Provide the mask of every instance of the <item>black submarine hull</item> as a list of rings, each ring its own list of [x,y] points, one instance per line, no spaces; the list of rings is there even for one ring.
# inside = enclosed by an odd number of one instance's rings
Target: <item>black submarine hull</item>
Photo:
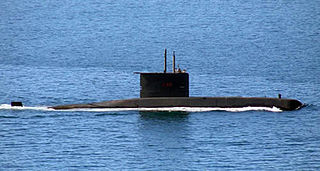
[[[251,107],[276,107],[282,110],[296,110],[302,107],[303,105],[300,101],[293,99],[272,98],[260,97],[152,97],[148,98],[136,98],[121,100],[114,100],[94,103],[84,104],[75,104],[55,106],[49,107],[58,110],[62,110],[84,108],[138,108],[173,107],[219,107],[224,108]]]

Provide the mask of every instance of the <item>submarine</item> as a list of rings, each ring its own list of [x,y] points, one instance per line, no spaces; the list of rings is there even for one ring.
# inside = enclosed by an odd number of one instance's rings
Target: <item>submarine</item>
[[[175,53],[173,51],[172,72],[167,72],[167,51],[165,48],[164,57],[164,72],[135,73],[140,75],[140,98],[136,98],[120,100],[115,100],[92,103],[84,104],[71,104],[48,107],[57,110],[79,109],[84,108],[150,108],[173,107],[201,107],[206,108],[210,107],[229,108],[254,107],[276,107],[282,110],[290,111],[300,109],[304,104],[295,99],[288,99],[282,98],[280,93],[277,98],[263,97],[193,97],[189,97],[189,75],[186,70],[176,69],[175,64]]]

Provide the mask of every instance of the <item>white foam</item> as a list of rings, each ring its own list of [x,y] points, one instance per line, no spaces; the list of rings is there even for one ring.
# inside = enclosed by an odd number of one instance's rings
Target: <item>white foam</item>
[[[49,108],[45,106],[31,107],[25,106],[21,107],[17,106],[12,106],[9,104],[1,104],[0,106],[0,110],[33,110],[48,111],[56,111],[53,109]]]
[[[169,108],[140,108],[137,110],[142,111],[175,111],[194,112],[202,112],[217,111],[221,111],[236,112],[255,111],[264,111],[277,112],[281,112],[283,111],[278,108],[274,107],[270,108],[271,107],[251,107],[233,108],[228,108],[210,107],[173,107]]]
[[[81,108],[75,109],[59,110],[55,110],[51,108],[45,106],[33,107],[26,107],[28,106],[20,107],[12,107],[11,105],[7,104],[1,104],[0,106],[0,110],[29,110],[50,111],[72,111],[97,112],[106,112],[127,111],[159,111],[180,112],[199,112],[220,111],[235,112],[256,111],[261,111],[278,112],[282,112],[282,110],[276,107],[251,107],[231,108],[207,107],[169,107],[149,108]]]

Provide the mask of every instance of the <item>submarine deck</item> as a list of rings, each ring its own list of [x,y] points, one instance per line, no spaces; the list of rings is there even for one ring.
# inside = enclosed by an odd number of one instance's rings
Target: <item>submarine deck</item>
[[[220,107],[224,108],[245,107],[277,107],[283,110],[295,110],[300,108],[304,105],[300,101],[293,99],[272,98],[262,97],[152,97],[150,98],[136,98],[120,100],[115,100],[84,104],[75,104],[54,106],[49,107],[58,110],[62,110],[82,108],[141,108],[164,107]]]

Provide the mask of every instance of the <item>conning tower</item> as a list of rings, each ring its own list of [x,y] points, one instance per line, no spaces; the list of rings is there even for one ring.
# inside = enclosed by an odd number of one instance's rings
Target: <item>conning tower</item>
[[[189,97],[189,75],[185,70],[183,71],[182,72],[180,68],[176,69],[175,66],[175,52],[173,52],[173,63],[172,72],[167,72],[167,51],[165,48],[164,61],[164,72],[162,73],[140,73],[140,98],[155,97]]]

